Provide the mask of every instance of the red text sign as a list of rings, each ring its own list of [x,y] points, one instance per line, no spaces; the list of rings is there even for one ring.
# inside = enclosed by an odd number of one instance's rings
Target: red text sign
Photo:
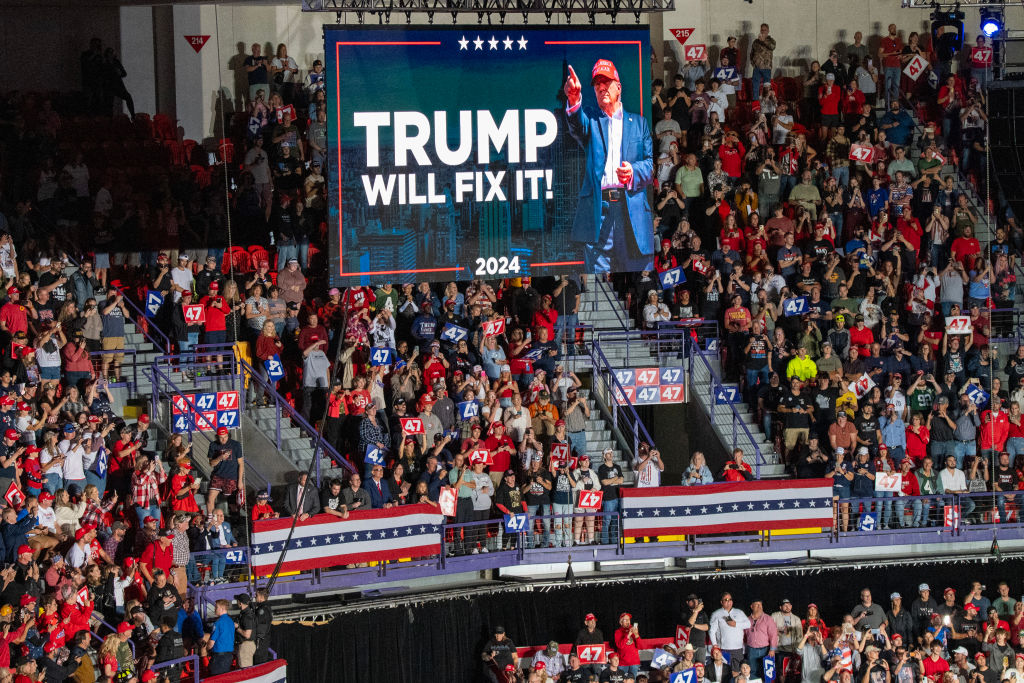
[[[583,490],[579,492],[578,508],[586,510],[600,510],[601,508],[603,497],[603,492],[601,491]]]
[[[606,661],[606,650],[604,644],[594,644],[590,645],[577,645],[577,654],[582,664],[604,664]]]
[[[685,43],[695,30],[694,28],[678,28],[674,29],[670,29],[672,34],[681,44],[685,44]]]
[[[424,428],[423,421],[419,418],[408,417],[410,418],[400,418],[400,421],[403,432],[410,435],[417,435],[424,434]]]
[[[850,160],[857,161],[870,164],[874,161],[875,151],[874,147],[870,145],[854,144],[850,146],[849,157]]]
[[[183,313],[186,324],[205,324],[206,320],[205,308],[200,304],[191,304],[189,305],[183,305]]]
[[[209,39],[211,35],[185,35],[184,37],[189,44],[197,54],[202,49]]]
[[[702,44],[695,44],[684,47],[684,58],[688,61],[700,61],[706,59],[706,46]]]

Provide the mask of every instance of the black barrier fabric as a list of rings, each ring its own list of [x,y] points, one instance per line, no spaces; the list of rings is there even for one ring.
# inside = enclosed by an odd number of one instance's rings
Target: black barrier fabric
[[[482,680],[480,652],[495,625],[502,625],[517,646],[540,645],[552,639],[572,643],[586,613],[593,611],[606,638],[611,641],[619,613],[629,611],[640,626],[641,637],[667,637],[673,634],[685,596],[692,592],[702,597],[709,612],[717,608],[722,591],[731,591],[736,605],[748,613],[751,600],[763,599],[765,611],[774,612],[783,598],[790,599],[798,616],[806,616],[806,604],[816,602],[827,625],[837,624],[858,602],[861,588],[870,588],[875,602],[889,609],[891,592],[901,592],[906,609],[917,596],[917,585],[928,582],[938,602],[947,586],[956,589],[960,605],[973,579],[987,585],[986,596],[993,600],[1000,580],[1009,581],[1013,598],[1021,599],[1020,577],[1024,562],[1018,560],[859,569],[824,570],[813,574],[734,576],[724,569],[718,577],[701,579],[668,579],[639,583],[613,583],[489,595],[406,607],[394,607],[341,615],[325,626],[277,625],[272,632],[272,647],[288,660],[289,680],[365,683],[458,683]]]

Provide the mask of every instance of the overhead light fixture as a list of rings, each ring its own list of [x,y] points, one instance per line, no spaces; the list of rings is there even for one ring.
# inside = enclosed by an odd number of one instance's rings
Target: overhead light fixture
[[[980,9],[981,20],[980,27],[985,36],[990,38],[1003,31],[1004,25],[1004,19],[1002,9],[986,8]]]
[[[941,61],[950,61],[963,46],[964,32],[963,21],[965,17],[964,13],[956,8],[948,10],[937,9],[931,13],[931,30],[932,42]]]

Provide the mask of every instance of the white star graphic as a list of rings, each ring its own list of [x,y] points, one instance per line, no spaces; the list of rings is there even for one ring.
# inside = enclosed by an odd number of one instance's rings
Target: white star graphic
[[[468,50],[468,43],[469,41],[463,35],[461,39],[458,41],[460,48],[460,50]]]
[[[521,34],[521,38],[517,41],[520,50],[526,50],[528,41]]]
[[[338,542],[345,542],[345,536],[344,534],[340,534],[337,538],[338,538]]]
[[[675,516],[676,514],[676,508],[671,508],[670,511],[670,516]]]
[[[383,539],[387,536],[386,531],[381,531],[379,535],[381,539]]]
[[[704,514],[708,513],[707,512],[707,507],[702,507],[701,509],[701,513]]]
[[[783,509],[785,506],[785,502],[783,501],[779,501],[778,506],[779,509]]]
[[[317,540],[316,538],[312,538],[310,541],[310,545],[316,546],[315,545],[317,544]]]
[[[800,503],[799,501],[795,501],[793,504],[793,507],[798,508],[800,507]]]
[[[658,509],[654,509],[653,512],[654,516],[660,516],[660,510]]]
[[[770,509],[770,504],[769,502],[765,502],[764,505],[764,509],[766,510]]]
[[[393,537],[397,537],[399,534],[399,532],[397,528],[395,529],[393,529],[392,535]]]
[[[493,35],[489,41],[487,41],[490,48],[490,50],[497,50],[497,45],[498,47],[499,39],[498,41]]]
[[[723,511],[723,507],[721,505],[717,505],[719,506],[716,506],[716,512],[720,512],[719,513]]]
[[[298,547],[302,547],[302,540],[300,539],[301,540],[297,540],[295,545]]]
[[[512,50],[513,41],[510,37],[506,36],[506,38],[503,42],[505,51],[506,50]]]
[[[643,517],[644,512],[643,510],[639,510],[636,512],[636,516],[639,517]]]
[[[814,507],[816,506],[816,501],[814,501],[813,499],[809,501],[809,506],[813,508]]]
[[[420,527],[419,528],[419,533],[424,533],[426,529],[426,527],[422,526]]]
[[[484,41],[478,36],[477,37],[473,42],[476,51],[477,50],[482,50],[482,46]]]
[[[747,505],[748,510],[753,510],[754,508],[754,507],[753,503],[748,503],[748,507]]]
[[[733,511],[737,511],[739,508],[738,504],[732,504],[732,509]]]
[[[406,528],[406,535],[412,535],[413,531],[414,530],[410,527],[408,528]]]
[[[684,514],[686,515],[690,515],[691,513],[691,508],[687,507],[685,508],[684,509]]]

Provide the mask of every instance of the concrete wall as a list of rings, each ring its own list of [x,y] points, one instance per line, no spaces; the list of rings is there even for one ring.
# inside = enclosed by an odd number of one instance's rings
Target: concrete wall
[[[0,90],[16,89],[41,91],[58,90],[77,90],[81,88],[79,54],[86,50],[92,37],[102,38],[104,45],[120,50],[119,9],[115,6],[73,6],[49,4],[44,2],[28,4],[4,4],[0,10],[0,61],[4,66],[0,86]],[[134,65],[126,64],[126,69],[132,70]]]

